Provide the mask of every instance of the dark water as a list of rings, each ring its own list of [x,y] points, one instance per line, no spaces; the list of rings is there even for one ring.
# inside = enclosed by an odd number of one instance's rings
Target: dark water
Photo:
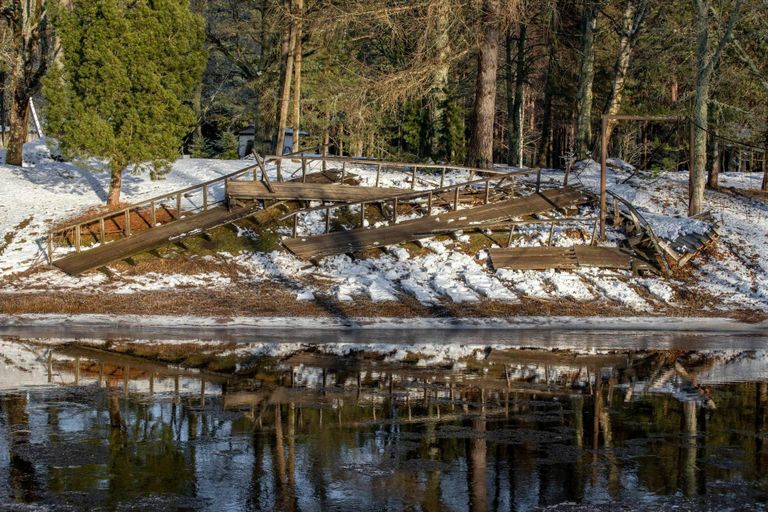
[[[311,510],[652,510],[765,510],[768,488],[768,350],[629,350],[585,355],[565,351],[489,350],[459,362],[445,361],[433,368],[372,353],[337,356],[305,350],[281,359],[258,358],[240,362],[248,368],[239,377],[193,371],[75,347],[47,348],[25,342],[0,343],[0,510]]]

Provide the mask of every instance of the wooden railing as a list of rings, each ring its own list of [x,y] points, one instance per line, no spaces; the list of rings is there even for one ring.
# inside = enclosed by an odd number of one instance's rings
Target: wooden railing
[[[486,199],[492,179],[502,179],[516,175],[529,175],[535,172],[537,176],[536,187],[538,192],[541,181],[541,170],[504,171],[446,164],[407,163],[343,157],[306,155],[302,153],[281,156],[273,155],[264,158],[254,155],[256,162],[252,165],[229,174],[195,185],[150,198],[134,204],[52,229],[47,236],[47,259],[52,262],[56,249],[62,245],[73,246],[76,252],[81,252],[85,236],[90,236],[93,242],[103,244],[129,237],[133,234],[131,224],[136,215],[147,224],[147,230],[158,226],[158,209],[164,209],[168,220],[165,224],[179,220],[189,214],[207,210],[213,206],[226,203],[226,182],[249,175],[254,180],[258,180],[260,171],[263,180],[270,181],[265,177],[268,164],[274,163],[278,170],[283,170],[286,160],[300,165],[291,175],[294,179],[300,173],[303,182],[309,174],[326,171],[330,164],[341,164],[341,181],[346,178],[347,166],[359,167],[370,166],[375,167],[376,175],[374,186],[380,186],[382,175],[393,172],[406,175],[411,178],[408,192],[386,199],[395,201],[406,200],[426,195],[429,191],[415,192],[417,180],[432,188],[432,194],[453,191],[457,197],[459,188],[475,184],[486,183]],[[445,186],[446,176],[457,171],[466,174],[465,182]],[[215,186],[222,186],[225,190],[217,200],[210,192]],[[435,172],[435,182],[417,174],[425,170]],[[109,221],[114,221],[116,230],[106,231]],[[474,179],[474,175],[484,175],[482,179]],[[194,197],[200,201],[197,205],[193,202]],[[342,206],[349,206],[357,203],[348,203]]]
[[[119,209],[114,210],[51,230],[47,237],[47,250],[49,262],[53,260],[53,256],[58,244],[62,239],[75,248],[75,252],[81,252],[84,229],[101,244],[115,241],[107,239],[106,224],[112,220],[122,218],[122,227],[115,221],[119,231],[109,233],[117,233],[119,239],[130,237],[132,233],[131,223],[133,214],[137,214],[151,228],[158,226],[157,217],[158,208],[164,208],[173,221],[183,218],[185,214],[205,211],[215,205],[224,203],[227,199],[224,192],[219,199],[214,198],[210,192],[213,187],[220,185],[224,187],[228,179],[236,178],[252,172],[255,180],[259,164],[254,164],[238,171],[198,184],[151,198]],[[196,205],[191,201],[194,196],[199,196],[200,204]],[[93,233],[90,228],[98,223],[98,234]],[[148,215],[148,220],[142,215]],[[168,208],[169,203],[172,208]],[[190,203],[193,207],[189,208]]]
[[[379,187],[382,172],[389,172],[393,171],[407,175],[411,177],[411,189],[415,189],[418,170],[429,170],[439,172],[440,178],[440,183],[431,183],[421,176],[420,180],[438,187],[444,187],[446,174],[450,171],[466,172],[469,180],[476,174],[508,175],[510,171],[504,171],[446,164],[407,163],[358,158],[308,155],[301,153],[281,156],[273,155],[265,157],[265,163],[274,162],[277,168],[281,170],[283,161],[300,162],[300,167],[293,176],[301,170],[302,182],[310,172],[318,171],[311,169],[312,164],[319,162],[321,167],[320,171],[326,171],[329,163],[341,164],[342,180],[345,175],[347,164],[357,167],[366,166],[376,167],[376,177],[374,186]],[[538,174],[540,182],[540,169]]]

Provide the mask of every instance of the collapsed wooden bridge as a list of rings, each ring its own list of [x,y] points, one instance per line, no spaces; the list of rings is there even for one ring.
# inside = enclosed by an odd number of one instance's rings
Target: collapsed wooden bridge
[[[293,222],[293,235],[281,243],[297,257],[315,261],[329,255],[360,252],[364,250],[465,231],[510,229],[510,242],[516,226],[527,224],[550,224],[547,247],[491,249],[490,259],[492,266],[536,270],[551,268],[569,269],[584,266],[633,270],[653,270],[669,273],[670,244],[658,239],[640,213],[628,202],[615,195],[611,204],[613,224],[628,235],[628,248],[595,247],[598,218],[583,218],[573,214],[581,205],[598,203],[596,196],[579,187],[563,186],[541,190],[541,170],[505,171],[448,166],[301,156],[269,157],[236,172],[52,230],[48,236],[48,261],[70,275],[78,275],[223,225],[251,217],[257,224]],[[592,223],[592,237],[588,245],[566,248],[550,246],[555,225]],[[287,181],[272,182],[266,169],[269,162],[286,171],[285,161],[300,161],[300,166]],[[347,165],[375,167],[375,180],[364,187],[346,169]],[[324,225],[323,233],[299,234],[301,218]],[[535,187],[531,181],[524,196],[516,179],[536,173]],[[380,187],[382,177],[394,173],[401,177],[396,186]],[[56,252],[63,244],[69,248],[68,253],[56,259]],[[330,171],[329,164],[342,167]],[[322,204],[311,208],[310,202]]]
[[[490,177],[503,181],[516,174],[523,174],[456,166],[444,166],[375,161],[353,160],[355,166],[373,166],[376,170],[375,187],[350,186],[346,166],[351,160],[341,158],[276,156],[261,160],[258,156],[255,164],[230,174],[196,185],[151,198],[114,211],[81,219],[74,223],[51,230],[47,238],[48,261],[70,275],[78,275],[188,237],[201,234],[208,230],[250,217],[265,222],[280,216],[287,208],[274,208],[282,201],[292,201],[295,208],[310,201],[334,204],[349,204],[362,201],[373,205],[400,198],[415,191],[418,179],[417,172],[421,169],[428,169],[440,178],[440,184],[425,181],[426,186],[437,186],[441,192],[453,191],[457,198],[460,190],[478,182],[486,183],[486,198],[490,193]],[[272,161],[279,167],[294,158],[301,160],[300,173],[289,181],[272,183],[265,167]],[[381,176],[392,172],[407,176],[403,181],[408,188],[379,187]],[[341,164],[341,172],[328,171],[328,164]],[[453,184],[442,188],[447,175],[452,175]],[[67,254],[56,258],[62,246],[69,248]],[[479,172],[489,177],[479,180],[472,180]]]

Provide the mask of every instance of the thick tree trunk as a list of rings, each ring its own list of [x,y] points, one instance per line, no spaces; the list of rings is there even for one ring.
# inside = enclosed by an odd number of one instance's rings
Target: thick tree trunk
[[[731,40],[733,28],[740,15],[743,0],[737,0],[730,11],[728,22],[716,49],[710,55],[709,32],[710,0],[693,0],[696,12],[697,36],[695,100],[693,113],[694,129],[694,162],[689,167],[689,215],[694,216],[703,212],[704,204],[704,195],[707,176],[707,141],[711,78],[726,44]]]
[[[577,120],[576,146],[578,158],[582,159],[589,156],[592,136],[591,122],[593,98],[594,64],[595,66],[594,37],[596,29],[598,12],[597,0],[587,0],[582,20],[581,49],[581,54],[579,78],[579,86],[577,94]]]
[[[294,90],[293,103],[293,129],[292,152],[299,152],[301,112],[301,84],[302,62],[302,32],[303,0],[296,0],[296,15],[294,43]]]
[[[4,147],[6,140],[6,116],[5,93],[5,89],[6,73],[0,70],[0,146]]]
[[[499,0],[484,0],[482,20],[483,35],[478,58],[478,67],[473,115],[473,122],[468,160],[469,165],[481,168],[491,168],[493,164],[493,148],[496,90],[498,63],[499,25]]]
[[[284,5],[286,12],[286,24],[283,35],[281,47],[281,64],[278,103],[276,124],[277,128],[274,150],[275,154],[280,155],[284,153],[285,138],[290,100],[291,85],[294,61],[295,37],[294,25],[290,18],[292,11],[292,0],[285,0]]]
[[[553,28],[551,28],[548,40],[548,61],[546,73],[542,119],[542,129],[540,142],[537,148],[537,152],[535,160],[535,165],[542,167],[553,167],[553,152],[552,115],[552,108],[554,89],[554,83],[557,63],[556,56],[556,39]],[[550,22],[554,25],[554,19]]]
[[[523,134],[523,99],[526,74],[525,63],[525,56],[527,27],[526,23],[521,23],[516,44],[516,70],[514,84],[509,76],[507,83],[509,127],[508,131],[510,154],[510,165],[523,166],[523,149],[524,145]],[[507,39],[507,62],[509,69],[507,73],[511,74],[512,58],[512,45],[514,38],[509,35]],[[513,93],[510,102],[509,93]]]
[[[107,207],[113,208],[119,205],[123,177],[122,175],[124,166],[118,163],[112,163],[111,176],[108,193],[107,202]]]
[[[23,162],[23,146],[27,140],[29,129],[29,111],[28,98],[23,91],[19,91],[18,94],[14,93],[10,111],[9,126],[9,132],[5,164],[9,165],[22,166]]]
[[[449,28],[450,0],[441,0],[435,4],[435,10],[432,14],[436,20],[436,28],[435,45],[437,49],[437,59],[438,63],[433,77],[431,111],[432,122],[434,127],[430,146],[431,157],[435,158],[443,151],[448,152],[442,146],[442,141],[446,139],[447,122],[446,117],[446,111],[449,73],[450,69],[449,59],[450,53],[450,39]]]

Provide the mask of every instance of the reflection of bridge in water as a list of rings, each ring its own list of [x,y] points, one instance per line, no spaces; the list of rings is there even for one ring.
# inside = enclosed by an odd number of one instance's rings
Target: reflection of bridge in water
[[[67,389],[66,401],[51,391],[0,394],[0,450],[20,455],[0,459],[0,495],[53,497],[52,474],[63,482],[86,481],[93,470],[80,446],[88,444],[105,447],[96,463],[129,472],[110,474],[108,491],[92,489],[93,500],[126,499],[135,505],[145,492],[115,482],[120,478],[143,483],[163,497],[160,507],[196,502],[200,508],[221,509],[232,503],[249,503],[248,508],[292,510],[324,508],[441,510],[451,505],[474,510],[525,509],[568,501],[595,502],[599,496],[622,500],[639,493],[657,498],[680,491],[685,496],[700,495],[716,482],[733,478],[762,481],[768,457],[762,445],[767,424],[768,389],[765,380],[709,387],[728,365],[765,361],[765,355],[652,351],[581,355],[558,351],[496,350],[424,367],[415,359],[396,360],[374,353],[338,356],[303,350],[281,359],[263,358],[239,361],[241,375],[184,369],[130,356],[70,345],[46,352],[30,345],[37,353],[37,372],[44,390]],[[46,457],[33,449],[32,439],[45,439]],[[54,469],[56,458],[67,458],[69,467]],[[629,492],[627,481],[638,486]]]

